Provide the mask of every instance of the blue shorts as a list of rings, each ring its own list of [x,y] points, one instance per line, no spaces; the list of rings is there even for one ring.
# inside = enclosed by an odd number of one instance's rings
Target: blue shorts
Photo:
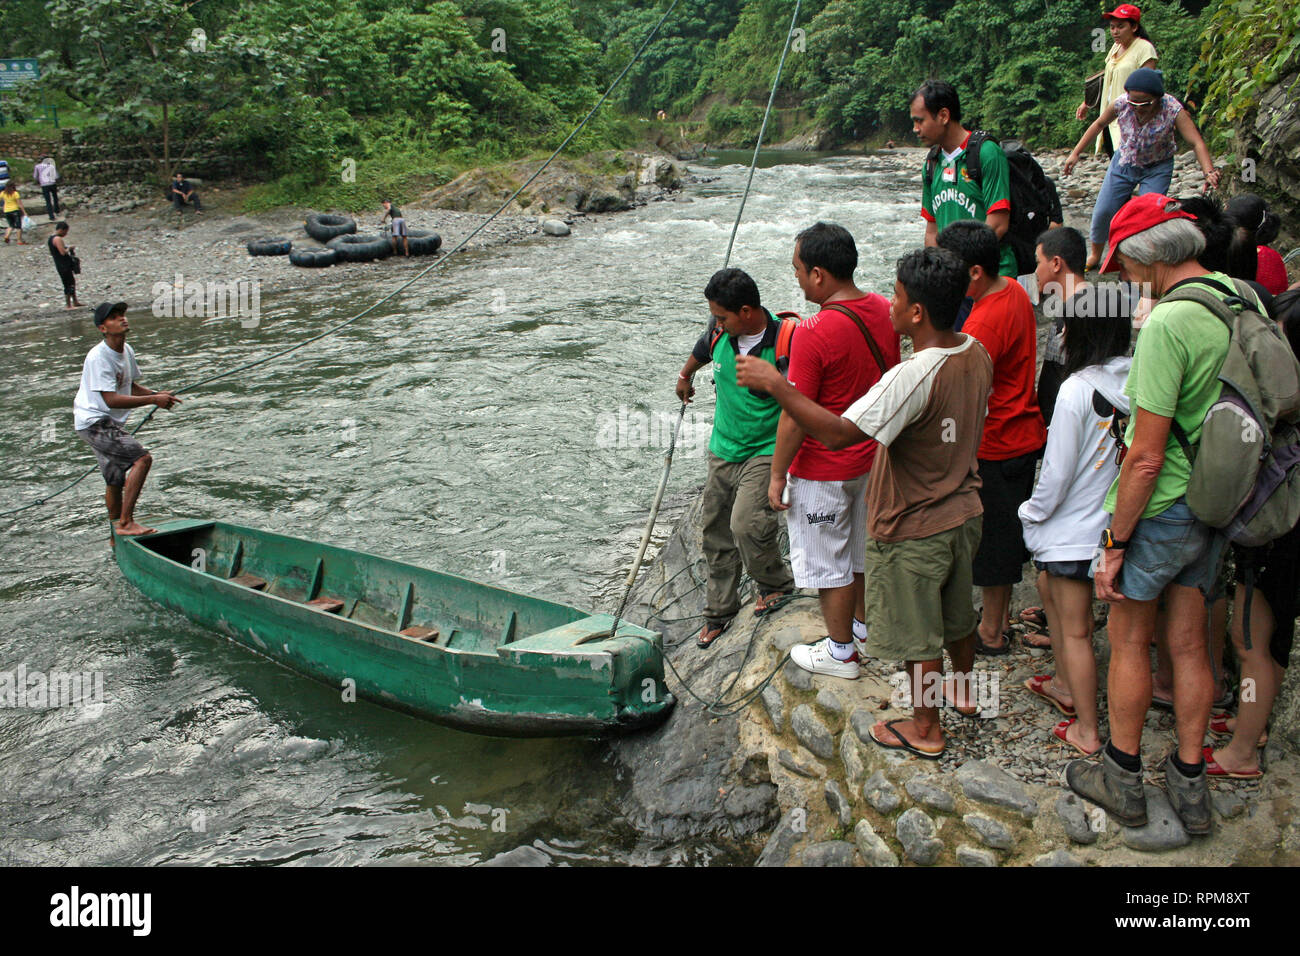
[[[1169,583],[1206,590],[1213,582],[1208,580],[1211,570],[1209,566],[1211,530],[1193,515],[1184,498],[1180,498],[1160,514],[1139,521],[1132,534],[1116,584],[1120,592],[1130,599],[1141,601],[1155,600]]]

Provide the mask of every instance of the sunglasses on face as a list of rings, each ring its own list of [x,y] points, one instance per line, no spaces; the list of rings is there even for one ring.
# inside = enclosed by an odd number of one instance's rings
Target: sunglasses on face
[[[1155,99],[1143,100],[1134,100],[1131,96],[1127,99],[1130,105],[1136,108],[1146,108],[1152,106],[1159,101]]]

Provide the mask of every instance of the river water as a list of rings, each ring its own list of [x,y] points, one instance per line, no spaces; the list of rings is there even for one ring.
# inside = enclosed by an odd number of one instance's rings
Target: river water
[[[692,171],[718,180],[687,187],[682,198],[579,224],[571,238],[523,243],[462,257],[343,332],[281,359],[195,392],[175,413],[157,413],[141,435],[156,461],[137,515],[214,517],[385,555],[592,609],[611,610],[661,470],[663,446],[677,408],[672,392],[677,372],[708,314],[701,290],[722,261],[747,171],[735,153]],[[343,705],[337,690],[296,675],[150,603],[123,580],[111,558],[97,472],[66,495],[6,523],[0,550],[0,670],[102,674],[103,708],[0,709],[0,864],[471,863],[529,841],[558,860],[577,862],[708,861],[709,850],[647,846],[608,808],[619,783],[603,746],[587,740],[502,740],[463,734],[364,703]],[[895,258],[921,240],[915,172],[867,157],[810,157],[767,156],[753,183],[732,262],[754,274],[769,308],[805,311],[789,262],[794,232],[819,218],[839,221],[858,239],[861,287],[889,294]],[[93,462],[71,428],[70,403],[95,328],[80,314],[3,331],[1,510],[45,493]],[[131,336],[147,385],[173,387],[286,347],[354,313],[391,288],[394,276],[377,263],[371,283],[329,292],[280,294],[263,287],[260,321],[154,317],[145,304],[131,312]],[[670,501],[680,506],[702,482],[712,390],[703,374],[671,478]],[[659,540],[671,529],[672,509],[660,520]]]

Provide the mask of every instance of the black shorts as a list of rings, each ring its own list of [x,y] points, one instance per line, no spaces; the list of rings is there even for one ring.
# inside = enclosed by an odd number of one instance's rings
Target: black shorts
[[[1297,590],[1300,586],[1300,526],[1270,544],[1259,548],[1233,548],[1234,575],[1239,587],[1244,586],[1247,570],[1253,563],[1255,570],[1254,587],[1268,603],[1274,618],[1274,625],[1269,644],[1270,654],[1280,667],[1287,668],[1293,643],[1295,620],[1300,609],[1297,605]]]
[[[984,510],[982,536],[973,561],[973,584],[979,587],[1012,585],[1022,580],[1024,565],[1031,555],[1023,540],[1023,529],[1018,513],[1019,506],[1032,495],[1037,461],[1041,454],[1040,450],[1022,456],[1000,461],[978,459],[978,467],[982,482],[979,494]]]
[[[21,211],[4,212],[9,228],[20,229],[21,225],[22,217]]]
[[[55,267],[62,282],[65,296],[75,297],[76,276],[69,267]]]

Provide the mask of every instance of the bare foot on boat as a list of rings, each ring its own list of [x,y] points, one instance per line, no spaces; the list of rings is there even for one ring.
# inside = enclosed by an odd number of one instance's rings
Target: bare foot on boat
[[[114,526],[115,534],[121,536],[136,536],[154,533],[155,529],[145,527],[134,521],[125,524],[119,523]]]

